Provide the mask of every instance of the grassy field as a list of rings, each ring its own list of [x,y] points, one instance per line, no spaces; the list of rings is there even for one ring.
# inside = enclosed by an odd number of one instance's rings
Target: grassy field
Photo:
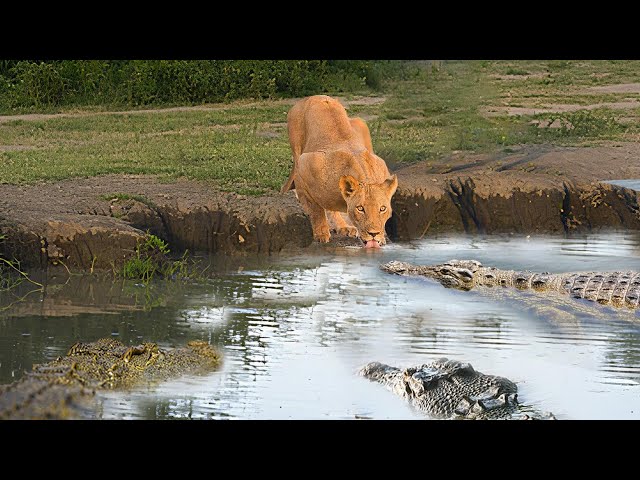
[[[489,152],[511,148],[515,145],[547,142],[560,145],[592,145],[604,142],[639,141],[640,88],[631,86],[620,92],[597,90],[592,87],[640,82],[640,61],[445,61],[437,71],[427,62],[419,63],[413,72],[402,80],[383,81],[377,98],[339,95],[346,99],[349,114],[363,116],[370,126],[374,148],[393,168],[420,161],[442,166],[453,151]],[[245,100],[180,111],[158,111],[151,113],[117,113],[77,112],[65,117],[17,119],[0,118],[0,183],[23,183],[111,173],[158,174],[168,181],[180,176],[211,181],[223,190],[254,194],[277,191],[289,175],[291,160],[286,129],[286,114],[293,100],[266,100],[251,102]]]

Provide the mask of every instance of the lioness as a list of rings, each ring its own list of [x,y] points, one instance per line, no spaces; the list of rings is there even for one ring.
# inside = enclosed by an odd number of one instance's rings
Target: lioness
[[[398,184],[396,175],[391,175],[383,159],[374,154],[368,127],[362,118],[348,118],[345,108],[336,100],[326,95],[316,95],[298,101],[290,110],[287,117],[289,138],[293,156],[293,166],[289,177],[281,189],[282,194],[294,188],[304,211],[310,217],[314,239],[324,243],[330,240],[330,224],[339,235],[358,236],[367,248],[376,248],[386,243],[385,224],[392,212],[390,202]],[[352,224],[347,223],[340,212],[346,212]]]

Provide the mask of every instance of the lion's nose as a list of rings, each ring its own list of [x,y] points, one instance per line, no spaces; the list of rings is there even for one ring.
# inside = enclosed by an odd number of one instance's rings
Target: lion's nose
[[[378,232],[367,232],[370,236],[375,238],[376,236],[380,234],[379,230]]]

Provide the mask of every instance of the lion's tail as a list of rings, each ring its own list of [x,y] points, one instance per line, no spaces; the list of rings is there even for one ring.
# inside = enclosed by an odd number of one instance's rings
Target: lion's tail
[[[290,190],[295,189],[295,184],[294,179],[296,168],[296,163],[294,158],[294,163],[291,170],[290,174],[287,180],[283,185],[281,188],[280,193],[283,194],[289,191]]]

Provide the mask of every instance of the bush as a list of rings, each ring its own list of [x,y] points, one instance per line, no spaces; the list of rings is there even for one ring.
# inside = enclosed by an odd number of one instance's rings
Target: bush
[[[141,60],[119,61],[91,60],[37,61],[6,61],[0,61],[0,112],[21,109],[32,110],[55,107],[96,105],[115,106],[134,106],[168,104],[193,104],[245,98],[272,98],[304,96],[321,93],[365,91],[380,88],[384,78],[394,74],[405,74],[405,66],[400,61],[328,60]]]
[[[613,114],[606,110],[579,110],[574,112],[569,112],[554,114],[543,114],[535,117],[541,121],[548,127],[542,131],[546,136],[553,137],[596,137],[607,136],[625,132],[625,126],[619,122]]]
[[[63,99],[65,92],[65,81],[62,76],[53,63],[23,61],[18,63],[10,70],[16,79],[10,87],[13,91],[14,101],[18,104],[26,106],[33,106],[38,107],[56,105]]]
[[[189,262],[189,255],[188,250],[184,252],[181,258],[177,259],[173,259],[169,258],[170,251],[168,245],[161,239],[154,235],[147,233],[144,238],[138,241],[134,255],[124,263],[122,269],[119,273],[123,278],[128,279],[140,280],[143,284],[147,284],[157,275],[166,279],[185,279],[202,275],[197,270],[195,264]]]

